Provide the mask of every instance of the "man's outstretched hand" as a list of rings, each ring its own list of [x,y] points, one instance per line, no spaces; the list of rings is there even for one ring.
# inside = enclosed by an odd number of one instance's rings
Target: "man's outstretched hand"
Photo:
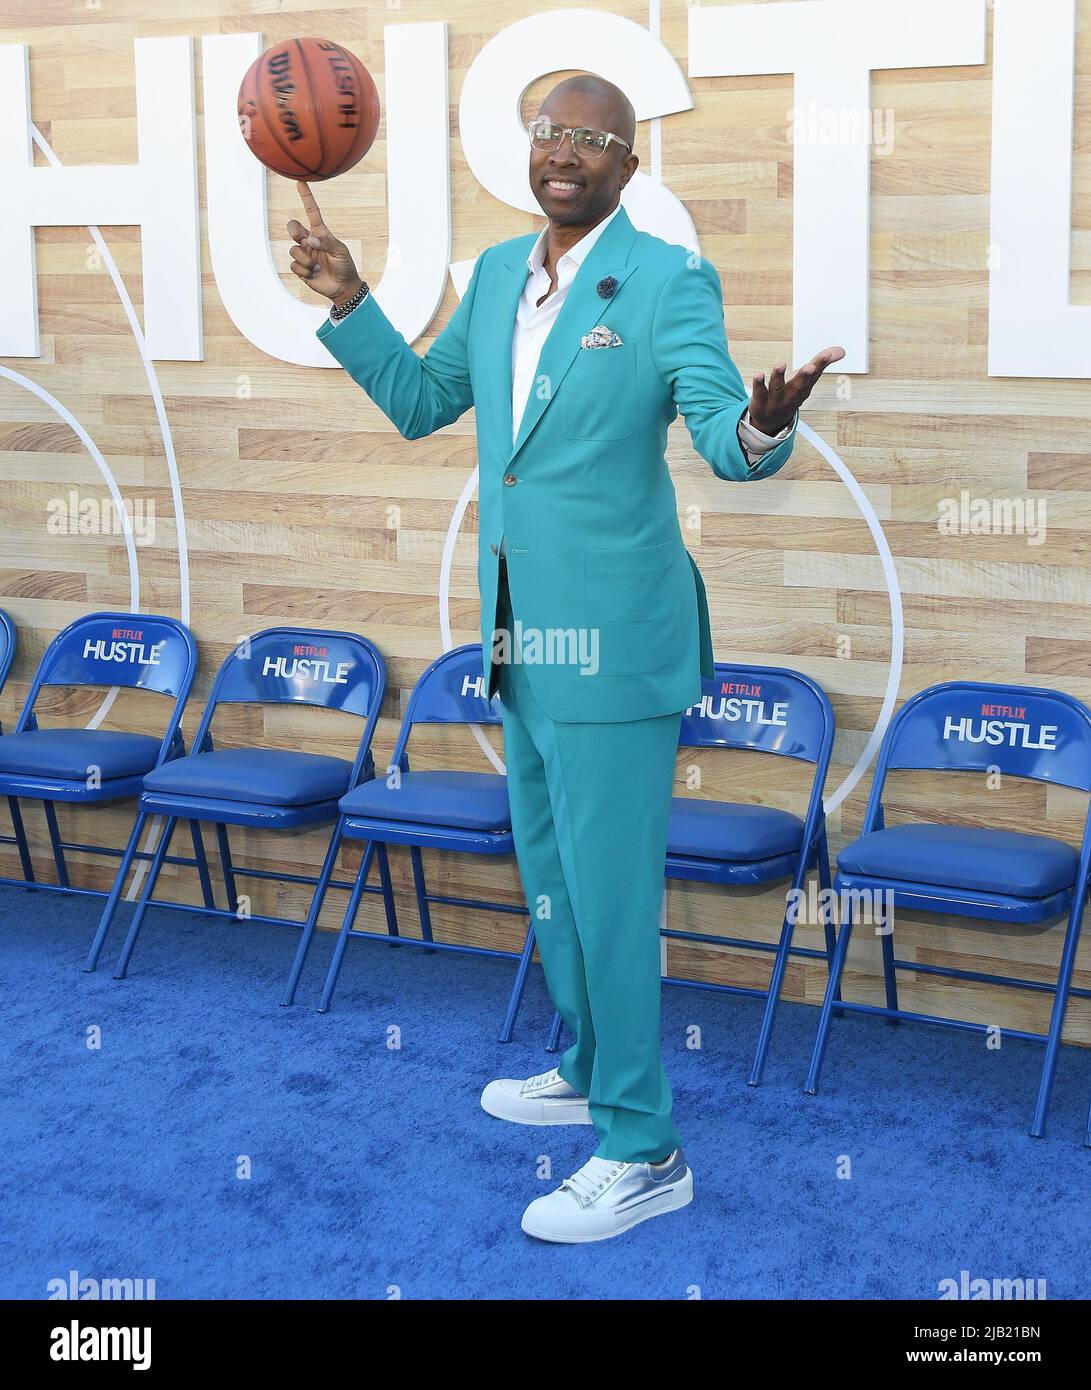
[[[350,298],[360,287],[362,283],[347,247],[332,235],[325,223],[317,203],[306,182],[298,181],[296,185],[303,202],[309,224],[306,229],[294,218],[287,225],[287,231],[297,244],[291,248],[292,271],[316,292],[338,304]]]
[[[758,430],[769,435],[776,435],[790,423],[825,369],[845,356],[844,348],[835,345],[820,352],[789,379],[785,380],[786,363],[775,364],[767,382],[764,372],[755,376],[749,406],[750,423]]]

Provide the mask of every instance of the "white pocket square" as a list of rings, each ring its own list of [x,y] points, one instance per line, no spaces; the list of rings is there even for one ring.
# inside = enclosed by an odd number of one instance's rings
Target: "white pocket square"
[[[601,323],[581,338],[581,348],[588,349],[622,346],[623,342],[617,334]]]

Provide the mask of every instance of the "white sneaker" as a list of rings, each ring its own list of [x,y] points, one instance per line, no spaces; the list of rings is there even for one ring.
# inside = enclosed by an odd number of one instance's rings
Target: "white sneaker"
[[[505,1079],[491,1081],[481,1093],[481,1106],[486,1112],[498,1118],[529,1125],[592,1124],[587,1101],[562,1079],[555,1069],[523,1080]]]
[[[520,1223],[524,1232],[538,1239],[565,1243],[591,1242],[611,1238],[647,1219],[685,1207],[693,1198],[693,1179],[680,1147],[661,1164],[616,1162],[594,1156],[556,1190],[531,1202]]]

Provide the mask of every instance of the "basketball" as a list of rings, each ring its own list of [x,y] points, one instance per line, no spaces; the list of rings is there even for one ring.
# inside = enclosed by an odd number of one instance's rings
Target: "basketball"
[[[241,133],[254,156],[270,170],[292,180],[326,181],[353,168],[372,146],[381,114],[377,90],[371,75],[355,55],[333,41],[309,37],[288,40],[265,51],[249,68],[239,89],[238,112]]]

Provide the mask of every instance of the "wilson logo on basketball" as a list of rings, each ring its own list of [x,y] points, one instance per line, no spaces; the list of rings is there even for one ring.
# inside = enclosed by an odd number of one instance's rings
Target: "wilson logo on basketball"
[[[280,123],[289,140],[296,141],[305,138],[299,123],[293,112],[293,100],[296,90],[296,85],[291,72],[291,57],[287,50],[272,55],[267,66],[270,87],[279,116]]]

